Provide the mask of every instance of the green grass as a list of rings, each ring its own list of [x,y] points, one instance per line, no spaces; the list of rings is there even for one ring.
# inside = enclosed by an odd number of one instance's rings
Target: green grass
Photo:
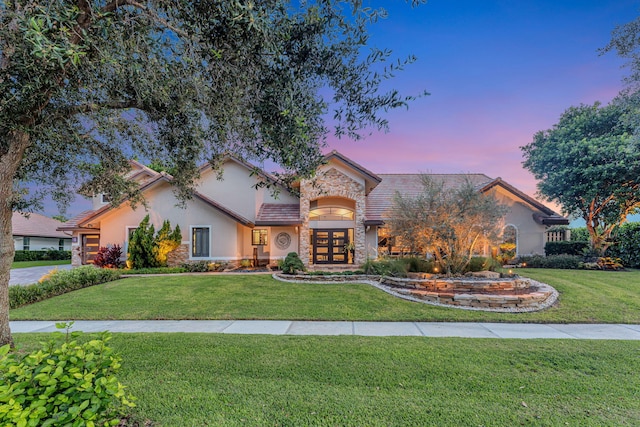
[[[410,302],[393,297],[368,285],[358,284],[295,284],[279,282],[266,275],[228,275],[141,277],[129,278],[73,292],[35,304],[12,310],[10,314],[12,320],[40,319],[47,320],[86,319],[240,319],[323,320],[416,321],[475,321],[569,323],[640,323],[640,271],[621,272],[527,269],[518,272],[554,286],[560,293],[560,300],[556,306],[541,312],[516,314],[470,311]]]
[[[119,378],[138,399],[134,419],[151,420],[155,426],[171,427],[206,426],[503,426],[523,425],[538,426],[632,426],[640,419],[640,389],[637,382],[640,369],[640,343],[631,341],[513,340],[394,337],[283,337],[204,334],[115,334],[111,344],[124,358]],[[47,337],[41,334],[15,334],[18,346],[34,347]]]
[[[23,261],[13,262],[11,265],[11,269],[16,269],[32,267],[43,266],[47,266],[64,265],[71,264],[71,260],[48,260],[44,261]]]

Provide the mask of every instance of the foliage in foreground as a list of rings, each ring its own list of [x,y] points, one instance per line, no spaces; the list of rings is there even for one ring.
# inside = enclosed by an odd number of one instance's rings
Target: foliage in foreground
[[[116,334],[110,344],[126,361],[118,377],[137,398],[133,416],[141,423],[149,419],[165,427],[204,426],[439,426],[632,426],[640,416],[637,373],[640,369],[639,344],[633,341],[585,340],[511,340],[408,337],[308,336],[257,336],[213,334]],[[35,345],[44,335],[15,334],[18,345]]]
[[[67,335],[66,340],[62,338],[62,333],[58,332],[46,343],[41,343],[41,348],[23,356],[11,350],[9,344],[0,348],[0,425],[11,427],[114,426],[118,425],[127,408],[135,406],[116,376],[121,366],[121,360],[107,344],[111,337],[109,333],[102,333],[97,337],[81,344],[77,339],[81,333],[75,332]],[[72,325],[58,324],[59,328]]]
[[[111,269],[101,269],[91,266],[83,266],[69,270],[59,270],[55,269],[36,283],[24,286],[13,286],[9,287],[9,304],[12,309],[23,305],[30,304],[75,290],[119,279],[121,274],[119,271]]]

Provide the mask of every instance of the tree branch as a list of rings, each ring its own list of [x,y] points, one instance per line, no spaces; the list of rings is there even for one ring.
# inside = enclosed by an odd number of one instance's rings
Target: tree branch
[[[171,24],[169,21],[161,17],[156,13],[152,11],[146,6],[143,4],[133,0],[113,0],[100,10],[104,13],[110,13],[123,6],[131,6],[144,12],[155,22],[169,29],[178,35],[184,37],[188,37],[187,33]]]

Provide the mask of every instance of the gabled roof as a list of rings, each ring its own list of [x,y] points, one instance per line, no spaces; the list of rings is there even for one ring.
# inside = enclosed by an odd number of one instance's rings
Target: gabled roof
[[[394,196],[397,191],[407,197],[416,197],[421,194],[423,189],[422,178],[423,174],[380,174],[381,182],[371,192],[367,198],[366,215],[365,225],[379,225],[379,222],[388,217],[388,211],[392,208]],[[430,177],[438,181],[442,181],[445,189],[451,189],[460,187],[466,180],[470,180],[471,183],[479,189],[493,180],[484,174],[426,174]]]
[[[57,229],[64,223],[52,218],[36,213],[28,213],[28,218],[19,212],[13,212],[12,219],[12,234],[15,236],[40,237],[61,238],[70,238],[70,236]]]
[[[235,156],[228,154],[222,159],[221,164],[222,164],[228,161],[232,161],[245,168],[260,177],[274,184],[286,189],[286,188],[277,177],[250,163]],[[212,168],[211,164],[207,162],[202,165],[198,169],[200,173]]]
[[[382,180],[382,178],[335,150],[324,156],[327,163],[334,160],[344,165],[363,177],[365,181],[365,194],[369,194]]]
[[[540,224],[545,225],[569,225],[569,220],[554,211],[511,185],[499,177],[483,186],[480,190],[483,194],[495,187],[500,187],[512,193],[536,209],[540,211],[540,213],[533,213],[533,219]]]
[[[266,226],[289,225],[298,225],[302,223],[302,219],[300,217],[300,208],[299,204],[285,204],[265,203],[261,205],[255,222],[257,226]]]
[[[95,229],[87,226],[93,221],[96,221],[100,216],[113,209],[114,205],[108,204],[96,210],[90,211],[86,211],[82,213],[58,228],[60,230],[66,230]],[[193,191],[193,196],[219,211],[234,220],[241,224],[252,228],[254,225],[251,221],[229,209],[224,207],[215,201],[207,197],[196,191]],[[144,193],[150,189],[163,182],[171,184],[173,180],[172,176],[164,172],[157,173],[154,177],[144,183],[140,188],[140,192]],[[125,198],[117,205],[120,206],[129,199]]]

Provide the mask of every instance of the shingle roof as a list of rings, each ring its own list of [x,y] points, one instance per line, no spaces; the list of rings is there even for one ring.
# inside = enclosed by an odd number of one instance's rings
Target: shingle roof
[[[378,221],[383,220],[388,217],[387,211],[393,206],[393,199],[396,191],[407,197],[417,197],[422,191],[422,174],[379,174],[378,176],[383,180],[372,190],[367,199],[366,215],[366,221]],[[483,174],[426,174],[438,181],[442,181],[445,188],[458,188],[468,179],[479,189],[491,182],[493,179]]]
[[[275,225],[294,225],[302,223],[300,216],[300,209],[299,204],[274,204],[266,203],[261,205],[255,223],[260,226]]]
[[[70,238],[70,236],[60,231],[56,229],[64,223],[37,213],[29,213],[29,218],[26,217],[18,212],[13,212],[12,221],[12,235],[17,236],[44,237],[63,238]]]

